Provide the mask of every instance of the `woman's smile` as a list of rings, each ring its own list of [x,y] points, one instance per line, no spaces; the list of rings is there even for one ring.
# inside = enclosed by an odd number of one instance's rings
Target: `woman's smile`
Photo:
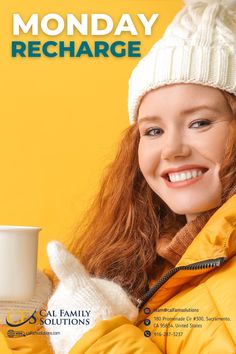
[[[202,166],[196,165],[186,165],[175,168],[171,168],[164,170],[161,174],[161,176],[164,180],[166,184],[169,188],[179,188],[183,187],[188,186],[199,181],[208,170],[208,168]]]

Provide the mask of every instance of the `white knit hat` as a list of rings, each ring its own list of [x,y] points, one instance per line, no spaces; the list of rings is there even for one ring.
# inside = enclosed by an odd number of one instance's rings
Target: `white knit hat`
[[[138,109],[142,98],[145,94],[151,90],[165,85],[177,83],[196,83],[219,88],[236,95],[236,11],[232,8],[236,4],[236,0],[185,0],[186,5],[176,16],[173,21],[168,27],[162,39],[155,43],[149,52],[138,64],[132,72],[129,82],[129,96],[128,100],[129,112],[129,117],[131,124],[136,121]]]

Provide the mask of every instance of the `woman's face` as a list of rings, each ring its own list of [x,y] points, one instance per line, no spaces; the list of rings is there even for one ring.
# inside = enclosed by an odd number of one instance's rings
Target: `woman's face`
[[[219,177],[219,171],[224,155],[226,142],[229,131],[229,124],[232,118],[232,112],[225,98],[220,90],[205,86],[193,84],[176,84],[156,89],[145,95],[141,103],[138,114],[138,121],[140,133],[139,153],[139,165],[145,179],[154,192],[177,214],[185,214],[188,221],[194,219],[198,214],[221,205],[221,183]]]

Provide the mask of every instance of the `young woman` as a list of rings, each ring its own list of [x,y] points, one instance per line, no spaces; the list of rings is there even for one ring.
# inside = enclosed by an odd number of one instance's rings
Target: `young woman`
[[[68,251],[57,241],[48,244],[48,253],[52,268],[60,282],[48,302],[48,315],[44,325],[50,334],[50,342],[55,353],[118,354],[203,353],[236,353],[236,312],[235,308],[236,288],[235,282],[236,270],[236,191],[235,175],[236,163],[236,80],[235,15],[231,6],[235,1],[192,1],[177,15],[163,37],[137,66],[131,76],[129,91],[129,111],[132,124],[124,134],[117,156],[109,168],[82,232],[78,230]],[[51,349],[38,335],[38,342],[28,337],[8,340],[9,347],[18,349],[29,346],[32,353],[49,353]]]

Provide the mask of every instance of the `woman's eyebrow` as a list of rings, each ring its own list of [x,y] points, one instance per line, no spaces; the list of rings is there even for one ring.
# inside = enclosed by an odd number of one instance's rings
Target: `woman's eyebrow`
[[[218,113],[222,112],[216,107],[213,107],[205,105],[200,105],[202,106],[196,106],[186,109],[182,111],[181,112],[182,115],[186,115],[194,113],[199,111],[203,111],[205,110],[217,113]],[[163,120],[158,116],[147,116],[139,119],[138,118],[138,123],[139,125],[143,123],[144,122],[159,122]]]
[[[161,121],[161,118],[157,116],[148,116],[138,119],[138,124],[140,125],[141,123],[148,122],[157,122]]]
[[[191,114],[196,112],[205,110],[210,111],[217,112],[215,113],[220,113],[220,111],[217,107],[213,107],[205,105],[200,105],[202,106],[196,106],[182,111],[181,114],[186,115]]]

